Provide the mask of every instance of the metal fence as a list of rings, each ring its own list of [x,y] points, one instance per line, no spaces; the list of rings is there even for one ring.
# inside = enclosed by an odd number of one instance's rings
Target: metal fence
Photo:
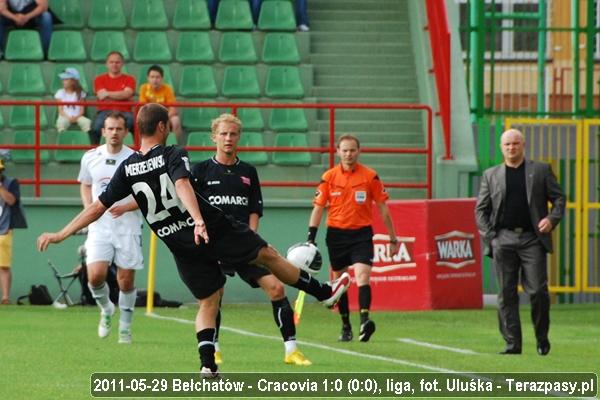
[[[597,0],[455,0],[460,10],[460,28],[463,53],[471,98],[471,110],[478,118],[485,115],[526,116],[584,116],[592,119],[600,110],[600,104],[598,100],[600,68],[593,66],[600,58],[600,45],[599,6]]]

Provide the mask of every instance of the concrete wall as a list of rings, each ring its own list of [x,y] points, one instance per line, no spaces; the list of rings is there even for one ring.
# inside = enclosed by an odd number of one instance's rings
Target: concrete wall
[[[73,236],[60,244],[51,246],[47,253],[36,252],[35,242],[38,235],[45,231],[57,231],[82,209],[76,200],[64,200],[48,205],[34,199],[24,199],[29,226],[28,230],[14,230],[13,266],[13,285],[10,298],[15,302],[18,296],[28,293],[30,286],[34,284],[46,284],[52,296],[56,296],[59,291],[58,285],[48,264],[49,259],[63,273],[70,272],[78,262],[77,247],[85,241],[85,236]],[[304,205],[267,205],[258,231],[276,248],[283,254],[289,246],[297,242],[305,240],[310,209],[310,205],[307,200]],[[193,297],[179,278],[174,262],[169,251],[159,240],[157,255],[157,270],[156,289],[164,299],[188,302],[194,301]],[[238,278],[227,280],[225,302],[261,302],[267,300],[262,290],[253,290]],[[147,268],[136,276],[136,287],[143,289],[147,285]],[[147,265],[149,230],[145,224],[143,231],[143,243],[145,260]],[[79,284],[75,284],[69,292],[74,301],[80,295]],[[319,234],[318,243],[325,249],[323,228]],[[295,298],[297,290],[290,288],[287,291],[291,299]],[[327,253],[323,250],[324,266],[328,265]],[[320,277],[327,278],[326,272],[322,271]]]

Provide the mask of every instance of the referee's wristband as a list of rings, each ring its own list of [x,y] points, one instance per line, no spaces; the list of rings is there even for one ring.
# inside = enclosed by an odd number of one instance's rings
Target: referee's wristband
[[[307,241],[310,242],[314,243],[315,242],[318,229],[318,227],[312,226],[310,226],[308,230],[308,232]]]

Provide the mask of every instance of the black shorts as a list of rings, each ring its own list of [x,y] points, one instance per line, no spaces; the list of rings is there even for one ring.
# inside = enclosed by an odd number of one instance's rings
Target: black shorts
[[[247,224],[236,221],[233,217],[227,215],[218,222],[207,227],[209,238],[209,242],[206,248],[210,257],[217,260],[221,263],[227,265],[241,265],[246,264],[256,259],[260,250],[264,247],[269,246],[267,242],[255,232],[251,230]]]
[[[216,260],[208,258],[206,255],[196,252],[192,260],[188,258],[181,259],[174,256],[178,271],[180,277],[196,299],[203,299],[208,297],[216,291],[224,286],[226,280]]]
[[[225,278],[219,264],[244,265],[257,258],[259,250],[269,244],[245,224],[237,221],[228,215],[207,226],[209,241],[207,245],[194,246],[186,249],[180,248],[173,252],[180,276],[183,281],[198,300],[209,296],[224,285]]]
[[[326,242],[328,249],[331,267],[334,271],[338,271],[348,267],[356,263],[361,263],[371,265],[374,256],[373,247],[373,232],[371,226],[355,229],[356,230],[341,229],[328,227],[326,237]]]
[[[271,275],[271,272],[266,268],[258,265],[252,264],[226,265],[222,264],[221,267],[222,271],[227,275],[233,276],[236,272],[240,278],[253,288],[259,288],[258,280],[264,276]]]

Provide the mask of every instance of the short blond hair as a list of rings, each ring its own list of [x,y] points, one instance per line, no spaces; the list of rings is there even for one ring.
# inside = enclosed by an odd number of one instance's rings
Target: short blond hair
[[[211,132],[213,135],[217,133],[216,130],[219,124],[222,123],[232,123],[234,124],[238,127],[240,134],[242,130],[242,123],[240,119],[236,116],[232,114],[228,113],[223,113],[218,117],[212,120],[211,125]]]

